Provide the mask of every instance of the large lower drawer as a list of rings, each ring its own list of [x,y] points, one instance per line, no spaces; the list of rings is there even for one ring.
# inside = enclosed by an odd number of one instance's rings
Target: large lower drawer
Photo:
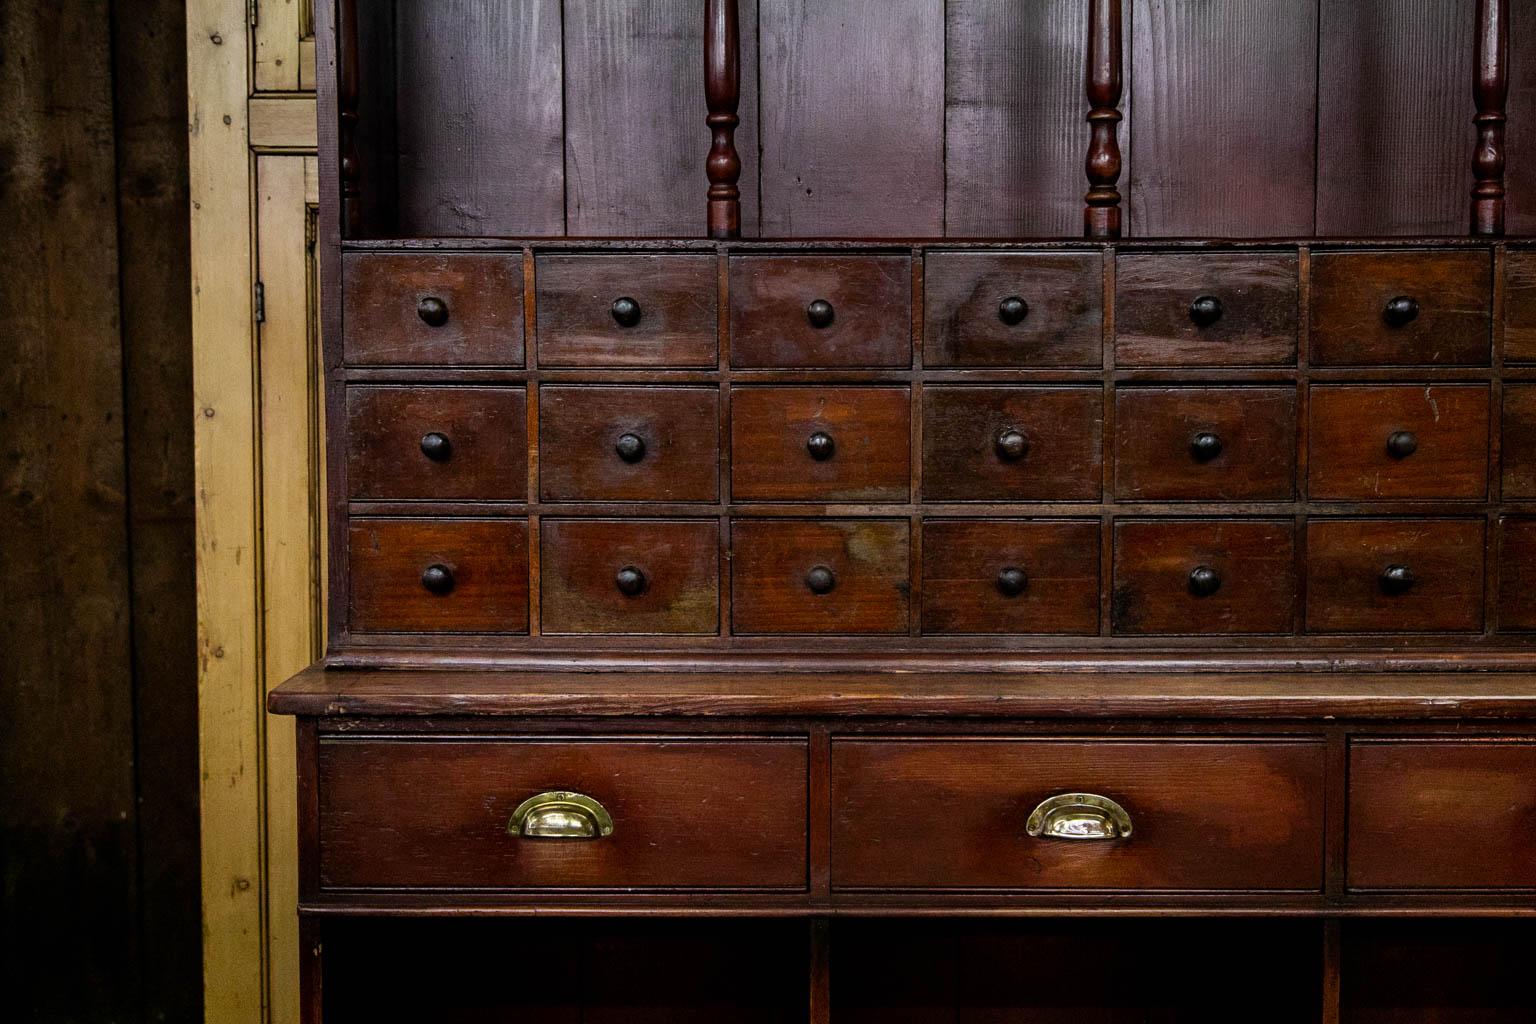
[[[837,740],[833,749],[832,879],[835,887],[1061,890],[1319,890],[1323,883],[1325,757],[1321,741],[1010,739]],[[1090,794],[1114,805],[1067,799],[1033,815],[1051,797]],[[1122,821],[1111,836],[1093,837],[1119,810],[1129,819],[1129,835]]]
[[[785,888],[806,886],[807,743],[797,737],[729,740],[654,738],[593,739],[463,738],[406,739],[340,737],[322,740],[319,757],[320,884],[327,888]],[[529,801],[544,794],[565,794],[533,806],[522,830],[546,835],[514,835],[508,826]],[[579,832],[592,824],[593,838],[547,834]]]

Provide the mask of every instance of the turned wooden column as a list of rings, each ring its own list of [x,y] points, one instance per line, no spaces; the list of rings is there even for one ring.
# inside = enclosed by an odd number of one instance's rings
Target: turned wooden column
[[[1474,121],[1477,128],[1477,139],[1473,159],[1474,182],[1471,212],[1471,233],[1476,236],[1503,236],[1505,228],[1506,107],[1508,92],[1509,0],[1478,0],[1474,73],[1474,93],[1477,109]]]
[[[1085,236],[1091,238],[1117,238],[1121,236],[1121,197],[1117,185],[1123,166],[1117,132],[1122,115],[1118,108],[1123,88],[1122,61],[1122,0],[1090,0],[1087,64],[1086,91],[1090,107],[1087,117],[1091,130],[1086,166],[1089,188],[1085,196]]]
[[[339,0],[337,36],[338,86],[339,183],[341,198],[341,230],[344,238],[355,238],[360,232],[362,195],[361,186],[361,160],[357,138],[359,119],[360,78],[358,44],[357,0]]]
[[[720,239],[740,238],[741,218],[739,180],[742,162],[735,146],[734,133],[739,123],[740,75],[739,21],[737,0],[706,0],[704,45],[705,53],[705,88],[708,113],[706,122],[712,133],[712,143],[706,163],[708,181],[708,237]]]

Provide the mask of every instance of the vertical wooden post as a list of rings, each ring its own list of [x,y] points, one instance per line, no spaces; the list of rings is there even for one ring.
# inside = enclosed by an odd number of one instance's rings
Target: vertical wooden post
[[[706,122],[712,133],[712,143],[705,166],[708,179],[708,236],[717,239],[739,238],[741,219],[739,181],[742,163],[735,146],[734,133],[739,123],[740,75],[739,17],[737,0],[706,0],[704,44],[705,54],[705,86],[708,115]]]
[[[1474,70],[1474,94],[1478,111],[1473,121],[1477,127],[1477,139],[1473,159],[1474,182],[1470,232],[1475,236],[1503,236],[1505,228],[1506,107],[1508,92],[1509,0],[1478,0]]]
[[[357,137],[359,120],[360,80],[358,41],[357,0],[338,0],[337,58],[338,70],[339,181],[341,197],[341,233],[343,238],[356,238],[360,232],[362,196],[361,181],[361,160]]]
[[[1086,164],[1089,187],[1085,197],[1085,236],[1091,238],[1119,239],[1121,233],[1120,194],[1116,186],[1123,167],[1117,131],[1122,115],[1118,108],[1123,88],[1122,61],[1122,0],[1090,0],[1086,91],[1090,106],[1087,119],[1092,129]]]

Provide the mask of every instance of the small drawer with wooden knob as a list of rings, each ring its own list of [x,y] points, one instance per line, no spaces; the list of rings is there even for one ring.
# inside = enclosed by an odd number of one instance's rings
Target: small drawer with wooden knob
[[[1119,366],[1273,366],[1294,364],[1297,355],[1299,290],[1297,257],[1293,253],[1203,254],[1129,254],[1119,257],[1116,268],[1115,357]]]
[[[397,519],[352,517],[348,535],[348,601],[350,629],[355,633],[526,633],[528,629],[528,523],[512,519]]]
[[[1317,500],[1364,500],[1421,498],[1480,499],[1486,496],[1488,484],[1489,391],[1485,385],[1319,385],[1310,389],[1308,484],[1310,497]]]
[[[960,737],[952,739],[834,739],[832,754],[832,881],[834,888],[1044,890],[1223,890],[1316,891],[1322,887],[1326,751],[1320,740],[1181,740],[1013,739]]]
[[[926,520],[922,527],[921,623],[924,634],[1097,634],[1099,626],[1100,558],[1100,526],[1098,520],[955,520]]]
[[[1483,628],[1485,520],[1469,519],[1313,519],[1307,525],[1306,624],[1308,631],[1322,633],[1434,632],[1476,632]]]
[[[911,259],[903,256],[763,256],[732,256],[729,273],[731,366],[746,368],[901,367],[912,365]]]
[[[546,634],[715,634],[719,623],[719,520],[607,520],[544,518],[540,525],[541,629]]]
[[[1097,500],[1102,494],[1102,455],[1103,391],[1096,387],[1005,387],[931,386],[923,390],[923,499],[928,501]]]
[[[1501,435],[1502,495],[1505,500],[1536,498],[1536,384],[1506,384],[1503,389]]]
[[[523,387],[350,386],[346,391],[347,451],[347,494],[353,500],[486,500],[524,502],[527,498],[526,395]]]
[[[1120,520],[1114,525],[1112,629],[1118,635],[1287,634],[1294,626],[1295,580],[1293,521],[1280,519],[1190,520]]]
[[[807,743],[800,738],[507,737],[482,733],[471,739],[333,735],[322,738],[318,749],[319,881],[322,889],[559,889],[746,888],[803,889],[806,883]]]
[[[1094,367],[1102,365],[1103,259],[1098,253],[972,253],[930,252],[924,260],[924,364],[931,367]]]
[[[487,366],[521,367],[525,360],[522,258],[513,254],[450,254],[349,253],[343,256],[343,346],[345,362],[352,365]]]
[[[1116,390],[1114,492],[1119,500],[1202,500],[1289,501],[1295,496],[1296,430],[1296,390],[1292,387],[1129,387]]]
[[[719,495],[719,389],[714,387],[620,387],[545,385],[539,389],[539,490],[543,501],[635,501],[714,502]]]
[[[1311,262],[1311,363],[1321,366],[1408,365],[1488,365],[1491,349],[1492,259],[1488,249],[1463,251],[1315,252]]]
[[[1497,525],[1497,572],[1498,586],[1497,627],[1500,632],[1536,632],[1536,518],[1524,515],[1501,517]]]
[[[733,629],[738,634],[905,634],[908,629],[910,538],[909,521],[880,519],[795,520],[737,519],[731,523],[731,600]]]
[[[628,254],[620,255],[540,255],[536,260],[537,355],[541,367],[716,367],[719,359],[717,261],[713,255]]]
[[[910,494],[910,393],[905,387],[747,387],[735,387],[731,394],[731,495],[736,501],[834,501],[905,502]]]

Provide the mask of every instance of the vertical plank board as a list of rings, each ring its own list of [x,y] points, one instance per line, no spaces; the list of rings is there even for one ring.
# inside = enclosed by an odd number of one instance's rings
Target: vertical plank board
[[[303,22],[307,12],[300,0],[255,0],[255,22],[251,32],[253,51],[253,83],[256,91],[297,91],[305,87],[302,81],[301,39],[305,33]]]
[[[761,233],[766,236],[941,236],[944,216],[944,6],[942,0],[760,0],[761,171]]]
[[[1318,138],[1317,234],[1326,235],[1466,234],[1473,138],[1472,58],[1475,5],[1464,0],[1321,0]]]
[[[1088,7],[1080,0],[1042,0],[1023,9],[1017,0],[950,0],[946,10],[945,191],[945,232],[949,237],[1072,236],[1081,232],[1084,154],[1088,134],[1083,93]]]
[[[1511,75],[1508,114],[1506,181],[1508,189],[1507,231],[1509,235],[1536,235],[1536,4],[1516,1],[1511,6],[1510,39]]]
[[[1293,0],[1145,0],[1129,5],[1135,118],[1127,204],[1132,234],[1140,236],[1188,236],[1255,237],[1310,234],[1312,229],[1317,25],[1314,5]]]
[[[706,189],[704,162],[710,144],[703,85],[703,3],[697,0],[565,0],[566,216],[570,235],[699,237],[705,233]],[[735,135],[743,166],[741,178],[743,235],[757,235],[757,0],[739,0],[741,31],[741,124]]]
[[[561,0],[522,0],[516,3],[487,3],[482,0],[399,0],[396,9],[395,54],[397,105],[399,230],[406,235],[559,235],[565,231],[561,30]]]

